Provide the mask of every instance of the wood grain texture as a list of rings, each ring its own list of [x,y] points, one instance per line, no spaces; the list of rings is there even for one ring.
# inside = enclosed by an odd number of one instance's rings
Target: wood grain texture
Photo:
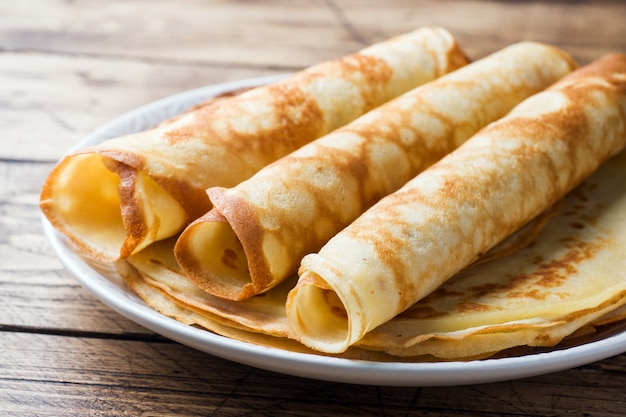
[[[0,158],[42,161],[56,161],[73,145],[88,133],[114,118],[139,106],[170,95],[211,84],[280,73],[272,69],[227,68],[222,66],[149,63],[139,60],[115,59],[29,52],[7,52],[0,54],[0,117],[5,140],[0,141]]]
[[[462,45],[471,57],[477,58],[515,42],[530,40],[554,44],[566,49],[582,64],[587,63],[605,53],[626,50],[626,40],[623,35],[623,29],[616,23],[619,18],[626,19],[626,12],[620,1],[555,1],[538,2],[509,0],[488,2],[453,0],[443,1],[423,1],[399,0],[393,2],[393,7],[387,7],[386,3],[373,0],[340,0],[336,3],[342,8],[347,19],[354,22],[355,31],[367,34],[367,40],[387,36],[395,30],[403,31],[415,26],[434,24],[449,28],[459,39]]]
[[[553,43],[566,49],[583,64],[612,50],[626,52],[626,3],[618,1],[550,1],[276,0],[132,0],[28,0],[0,2],[0,297],[0,414],[12,416],[123,416],[262,415],[273,416],[531,416],[622,416],[626,407],[626,354],[571,370],[523,380],[471,386],[431,388],[397,388],[329,383],[277,374],[226,361],[166,340],[112,311],[81,287],[56,258],[42,233],[38,202],[41,184],[56,160],[82,137],[113,118],[140,105],[186,90],[220,82],[292,71],[357,50],[370,43],[426,25],[442,25],[454,33],[472,58],[481,57],[513,42],[529,39]]]
[[[621,417],[626,403],[623,397],[624,376],[614,369],[626,367],[626,358],[620,356],[597,364],[550,375],[510,382],[454,387],[410,388],[363,386],[315,381],[282,375],[225,361],[167,341],[153,342],[12,333],[2,334],[6,344],[3,354],[10,366],[5,366],[0,381],[0,406],[11,405],[17,411],[36,414],[38,408],[44,408],[46,415],[59,415],[65,410],[72,410],[78,415],[90,411],[96,415],[208,415],[313,416],[317,415],[360,416],[434,415],[439,416],[556,416],[565,415],[584,416]]]
[[[339,23],[332,9],[322,0],[277,1],[273,0],[249,1],[226,1],[222,0],[173,2],[165,0],[147,0],[98,2],[94,1],[29,0],[13,4],[4,2],[0,9],[0,16],[4,16],[0,41],[8,51],[35,51],[59,54],[117,57],[136,60],[203,64],[220,64],[224,66],[251,65],[294,69],[315,63],[322,59],[338,56],[361,46],[361,41],[352,39]]]

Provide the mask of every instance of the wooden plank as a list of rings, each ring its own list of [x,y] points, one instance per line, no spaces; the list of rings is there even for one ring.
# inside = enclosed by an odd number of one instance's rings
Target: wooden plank
[[[332,11],[323,0],[316,0],[235,2],[222,0],[180,2],[144,0],[111,0],[106,2],[47,0],[28,0],[14,3],[3,2],[0,6],[0,44],[11,51],[45,51],[60,54],[92,55],[186,63],[218,63],[224,65],[252,65],[291,68],[313,64],[324,58],[336,57],[359,48],[362,44],[341,27]]]
[[[499,1],[490,2],[451,0],[443,2],[434,0],[416,2],[411,0],[395,0],[391,3],[372,0],[337,0],[337,6],[355,31],[370,42],[385,38],[399,32],[404,32],[423,25],[439,25],[447,28],[458,37],[463,47],[471,57],[478,58],[512,43],[527,40],[539,41],[557,45],[567,50],[583,65],[607,52],[626,52],[626,38],[623,33],[623,25],[615,22],[626,21],[626,4],[619,1],[596,0],[571,2]]]
[[[370,43],[426,25],[439,25],[449,29],[459,36],[464,46],[472,56],[479,57],[511,43],[523,40],[537,40],[559,45],[569,50],[582,62],[586,62],[606,52],[626,49],[621,24],[606,24],[619,18],[626,19],[626,10],[622,2],[601,0],[578,2],[490,2],[488,7],[481,1],[450,0],[443,3],[436,0],[415,1],[407,0],[374,1],[348,0],[326,1],[319,0],[234,2],[223,0],[178,2],[141,0],[132,1],[114,0],[108,2],[30,0],[16,3],[6,2],[0,5],[0,43],[8,51],[44,51],[49,53],[133,58],[155,62],[259,66],[293,70],[354,51]]]
[[[0,361],[7,363],[0,378],[4,385],[0,391],[0,408],[10,411],[19,405],[23,411],[32,411],[32,407],[45,403],[47,411],[51,413],[64,408],[78,411],[90,409],[103,415],[112,415],[123,410],[127,413],[145,412],[170,414],[203,415],[219,411],[221,415],[240,415],[242,408],[274,415],[300,408],[307,411],[300,415],[312,415],[315,409],[319,412],[329,411],[328,415],[346,415],[352,411],[364,410],[363,416],[373,408],[395,410],[411,404],[415,389],[401,389],[390,395],[377,395],[374,387],[359,388],[351,396],[346,396],[347,386],[306,380],[254,369],[210,356],[173,343],[150,343],[23,334],[3,334],[2,341],[8,346]],[[281,393],[276,398],[274,391]]]
[[[281,72],[302,67],[351,52],[363,46],[424,25],[439,24],[452,30],[472,57],[477,58],[513,42],[530,39],[553,43],[563,47],[584,63],[606,52],[626,50],[626,39],[621,33],[621,25],[605,24],[608,19],[626,15],[626,6],[619,2],[595,1],[567,4],[560,2],[492,2],[487,9],[482,2],[447,1],[444,8],[436,1],[393,0],[392,8],[385,2],[344,0],[336,2],[300,1],[292,3],[266,0],[254,4],[214,1],[209,3],[189,2],[183,7],[171,2],[115,1],[110,3],[31,0],[23,2],[12,2],[0,4],[0,43],[5,51],[0,56],[0,98],[0,118],[6,140],[0,141],[0,158],[54,160],[85,134],[116,116],[137,106],[174,93],[213,83]],[[127,42],[108,40],[113,33],[122,33]],[[291,50],[296,47],[306,52],[306,57]],[[193,41],[196,37],[210,39],[206,42]],[[228,54],[242,56],[239,62]],[[220,38],[226,46],[215,46]],[[494,30],[504,24],[508,30]],[[464,13],[451,13],[460,8]]]
[[[53,163],[21,163],[0,161],[0,231],[0,251],[2,258],[0,265],[0,326],[13,328],[42,329],[46,331],[99,332],[111,334],[152,334],[142,327],[124,318],[99,302],[84,289],[78,283],[63,267],[56,257],[43,234],[38,205],[38,197],[41,184]]]
[[[0,336],[3,353],[0,359],[3,371],[0,377],[0,409],[10,412],[28,414],[61,415],[63,410],[71,410],[78,415],[89,410],[96,415],[145,414],[182,415],[241,415],[247,413],[258,415],[288,416],[402,415],[425,413],[436,415],[510,416],[601,415],[605,417],[622,416],[625,404],[623,394],[626,376],[623,372],[606,370],[611,368],[624,369],[626,356],[622,355],[596,364],[555,374],[509,382],[456,387],[393,388],[332,383],[282,375],[233,363],[172,343],[147,343],[138,341],[79,338],[19,333],[5,333]],[[594,386],[593,390],[581,388]]]
[[[121,114],[139,106],[170,95],[211,84],[280,73],[276,70],[148,63],[141,61],[79,57],[33,53],[6,53],[0,53],[0,125],[3,131],[3,139],[0,143],[0,159],[55,161],[73,145],[88,133]]]

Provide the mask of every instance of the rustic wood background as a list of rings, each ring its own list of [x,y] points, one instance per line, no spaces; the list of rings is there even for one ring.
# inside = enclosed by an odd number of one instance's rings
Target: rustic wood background
[[[37,203],[42,182],[59,157],[86,134],[115,117],[142,104],[192,88],[225,81],[293,71],[326,59],[335,58],[377,41],[426,25],[441,25],[452,31],[472,58],[478,58],[519,40],[538,40],[562,46],[583,64],[608,52],[626,52],[626,1],[518,1],[230,0],[4,0],[0,4],[0,410],[10,416],[232,415],[305,416],[387,415],[471,416],[623,416],[626,411],[626,354],[572,370],[518,381],[459,387],[427,388],[396,388],[329,383],[281,375],[236,364],[207,355],[162,338],[113,312],[80,287],[54,256],[43,235]]]

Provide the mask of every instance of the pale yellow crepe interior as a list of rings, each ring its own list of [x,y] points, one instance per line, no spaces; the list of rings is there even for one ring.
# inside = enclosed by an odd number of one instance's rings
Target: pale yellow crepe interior
[[[80,235],[82,239],[106,242],[106,246],[102,249],[107,252],[118,251],[127,235],[123,225],[120,210],[120,202],[118,193],[119,177],[114,173],[107,169],[100,155],[80,155],[75,158],[76,162],[60,173],[54,185],[53,194],[58,195],[56,204],[59,216],[73,219],[75,233]],[[100,201],[97,205],[92,204],[92,201]],[[80,196],[80,198],[71,198],[72,195]]]
[[[55,195],[55,216],[71,220],[72,233],[88,246],[97,244],[102,252],[114,257],[118,256],[120,249],[129,246],[134,251],[139,251],[151,243],[172,236],[188,223],[188,217],[183,207],[157,183],[144,173],[119,164],[104,155],[86,152],[75,155],[70,163],[64,162],[48,192]],[[114,172],[122,168],[123,173]],[[119,207],[127,207],[123,212]],[[44,204],[50,200],[43,200]],[[123,205],[121,199],[126,200]]]

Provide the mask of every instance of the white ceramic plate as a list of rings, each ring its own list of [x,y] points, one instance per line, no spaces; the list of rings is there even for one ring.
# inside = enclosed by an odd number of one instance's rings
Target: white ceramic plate
[[[464,362],[414,363],[384,363],[344,359],[289,352],[255,345],[226,338],[201,329],[185,325],[158,313],[149,307],[123,284],[122,280],[113,269],[88,263],[68,246],[63,236],[56,232],[44,218],[44,231],[57,255],[64,265],[84,287],[112,309],[141,325],[161,335],[201,351],[236,362],[281,373],[322,380],[359,384],[405,386],[438,386],[483,383],[534,376],[567,369],[607,358],[626,351],[626,331],[584,344],[573,347],[515,357]],[[94,132],[78,143],[72,150],[99,143],[109,138],[146,129],[210,97],[241,88],[264,84],[281,78],[273,76],[220,84],[194,90],[163,99],[137,109],[119,117]]]

